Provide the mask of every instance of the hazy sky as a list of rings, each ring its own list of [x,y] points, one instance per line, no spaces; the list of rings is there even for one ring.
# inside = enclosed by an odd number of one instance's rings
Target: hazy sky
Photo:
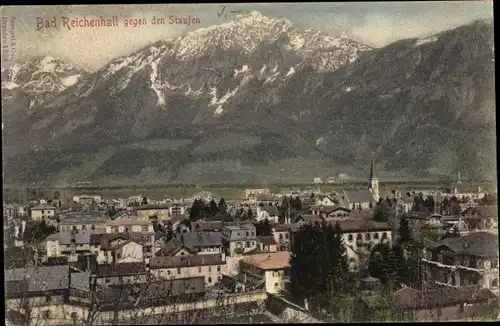
[[[90,70],[96,70],[117,56],[125,55],[153,41],[184,34],[192,30],[224,22],[224,17],[218,17],[217,13],[221,11],[221,5],[208,4],[192,5],[176,5],[156,4],[157,5],[59,6],[22,6],[1,7],[2,16],[10,19],[15,16],[15,23],[1,26],[9,33],[14,33],[16,39],[15,60],[24,60],[32,56],[48,55],[70,61]],[[230,11],[258,11],[267,16],[288,19],[299,29],[313,28],[336,35],[343,34],[357,41],[376,47],[383,46],[399,39],[424,36],[461,25],[477,19],[493,18],[493,1],[471,1],[423,2],[408,3],[404,2],[358,3],[326,3],[310,4],[304,3],[282,4],[226,4],[227,20],[232,20]],[[171,15],[199,17],[201,24],[188,26],[182,25],[153,25],[125,28],[123,22],[125,18],[146,18],[149,22],[153,16],[167,17]],[[69,30],[61,27],[61,16],[66,16],[71,19],[84,16],[88,18],[118,16],[120,26],[112,28],[76,28]],[[58,24],[57,28],[37,30],[37,17],[48,19],[56,17]],[[2,30],[2,45],[5,38]]]

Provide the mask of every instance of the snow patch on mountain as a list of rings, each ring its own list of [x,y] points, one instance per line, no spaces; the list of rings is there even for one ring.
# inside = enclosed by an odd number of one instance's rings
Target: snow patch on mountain
[[[150,75],[151,86],[150,86],[156,94],[158,98],[157,106],[158,105],[164,105],[166,102],[164,97],[161,91],[157,88],[158,69],[158,61],[160,60],[155,60],[157,61],[154,61],[150,64],[152,71]],[[189,89],[188,93],[190,91],[190,87]]]
[[[78,75],[74,75],[63,78],[61,78],[61,81],[64,86],[69,87],[75,85],[78,81],[81,76],[81,74],[76,74]]]
[[[241,69],[242,70],[239,70],[235,69],[234,72],[234,76],[235,78],[238,74],[243,73],[247,71],[248,71],[249,67],[248,69],[248,65],[243,65]]]
[[[437,41],[438,37],[434,35],[429,37],[421,38],[416,39],[416,43],[413,45],[416,47],[420,46],[427,43],[431,43]]]
[[[286,77],[291,75],[295,73],[295,68],[293,67],[291,67],[287,74],[284,76]]]
[[[238,91],[239,87],[235,88],[233,91],[229,91],[229,89],[224,96],[219,99],[217,99],[217,88],[215,87],[211,87],[210,89],[210,93],[212,97],[210,103],[210,105],[221,105],[227,102],[227,100],[233,96]]]
[[[214,116],[218,116],[222,114],[224,110],[223,110],[221,105],[219,105],[214,111]]]

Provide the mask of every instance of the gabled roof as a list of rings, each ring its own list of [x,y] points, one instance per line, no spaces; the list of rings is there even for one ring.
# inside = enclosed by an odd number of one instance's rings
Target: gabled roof
[[[72,232],[58,232],[47,237],[45,241],[58,241],[60,245],[69,245],[71,244],[72,236]],[[79,245],[82,244],[90,244],[91,242],[91,232],[82,232],[74,234],[75,244]]]
[[[362,203],[371,202],[373,201],[373,197],[372,192],[368,189],[360,189],[358,190],[345,190],[343,191],[345,199],[348,203]]]
[[[426,246],[426,249],[430,250],[434,250],[442,246],[445,246],[459,255],[466,255],[489,258],[492,257],[498,257],[499,253],[498,240],[498,235],[487,232],[476,232],[457,237],[448,237],[434,242]]]
[[[296,219],[296,222],[301,221],[301,220],[308,224],[311,223],[319,222],[319,223],[323,222],[323,218],[320,217],[320,216],[309,214],[305,214],[300,216]]]
[[[180,251],[180,250],[185,249],[195,254],[196,252],[191,250],[190,248],[185,247],[181,240],[174,238],[165,244],[159,251],[155,253],[155,256],[159,257],[164,256],[173,256]]]
[[[392,294],[392,302],[394,307],[399,310],[428,309],[433,309],[439,307],[448,307],[455,306],[459,304],[470,303],[476,303],[487,302],[491,300],[498,300],[495,294],[489,290],[478,286],[473,285],[471,286],[467,286],[451,287],[447,286],[430,288],[424,291],[406,287]]]
[[[189,267],[204,266],[217,265],[221,265],[225,264],[221,254],[206,254],[202,255],[181,256],[157,257],[152,257],[150,260],[150,268],[153,269],[174,268]]]
[[[30,267],[5,270],[4,277],[6,282],[19,282],[24,281],[27,286],[27,290],[30,292],[38,292],[56,290],[68,289],[69,285],[69,265],[56,265],[54,266],[50,266]]]
[[[193,248],[219,246],[223,245],[222,244],[221,232],[189,232],[181,234],[181,240],[186,247]]]
[[[278,210],[277,206],[271,205],[263,205],[265,206],[261,206],[260,209],[267,212],[270,216],[278,216],[279,213]]]
[[[377,222],[372,220],[360,219],[347,219],[343,220],[333,220],[328,223],[334,225],[338,223],[343,232],[347,233],[354,232],[362,232],[385,231],[390,231],[391,229],[390,225],[385,222]]]
[[[41,204],[37,205],[31,208],[31,210],[55,210],[55,207],[51,205],[45,204]]]
[[[111,277],[131,275],[145,274],[147,273],[145,263],[141,262],[134,262],[132,263],[122,263],[106,264],[98,265],[93,271],[92,275],[99,277]]]
[[[240,261],[246,264],[254,266],[260,269],[269,270],[282,269],[290,267],[290,258],[291,254],[287,251],[279,251],[281,252],[269,253],[263,253],[247,256]]]

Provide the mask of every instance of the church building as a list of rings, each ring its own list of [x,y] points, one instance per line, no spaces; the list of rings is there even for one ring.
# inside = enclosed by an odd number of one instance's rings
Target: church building
[[[379,181],[375,174],[375,162],[374,157],[372,154],[368,188],[363,189],[351,190],[343,190],[340,200],[340,204],[348,209],[361,211],[368,210],[372,209],[378,201],[380,197],[379,186]]]

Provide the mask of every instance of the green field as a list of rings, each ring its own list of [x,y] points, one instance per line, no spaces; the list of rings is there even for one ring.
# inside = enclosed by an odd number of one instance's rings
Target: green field
[[[222,186],[214,185],[199,187],[192,185],[159,185],[128,187],[68,187],[62,188],[50,187],[36,188],[4,187],[4,201],[7,203],[23,203],[34,197],[39,198],[51,199],[57,190],[60,194],[60,200],[64,202],[71,200],[72,196],[76,194],[83,194],[96,193],[101,195],[105,198],[127,198],[133,195],[140,195],[159,200],[168,197],[190,197],[202,191],[207,191],[217,198],[223,197],[227,200],[243,199],[245,189],[254,188],[267,188],[273,193],[288,192],[295,190],[309,188],[316,189],[319,187],[322,192],[340,191],[343,189],[358,189],[366,187],[366,182],[351,182],[342,184],[326,184],[318,185],[308,184],[286,185],[246,185]],[[381,182],[380,187],[382,197],[390,195],[392,190],[409,191],[415,190],[434,189],[447,186],[448,183],[440,181],[433,182],[429,181],[410,181],[406,182]],[[493,193],[497,191],[495,184],[487,183],[468,183],[463,185],[469,189],[474,188],[480,185],[488,192]]]

